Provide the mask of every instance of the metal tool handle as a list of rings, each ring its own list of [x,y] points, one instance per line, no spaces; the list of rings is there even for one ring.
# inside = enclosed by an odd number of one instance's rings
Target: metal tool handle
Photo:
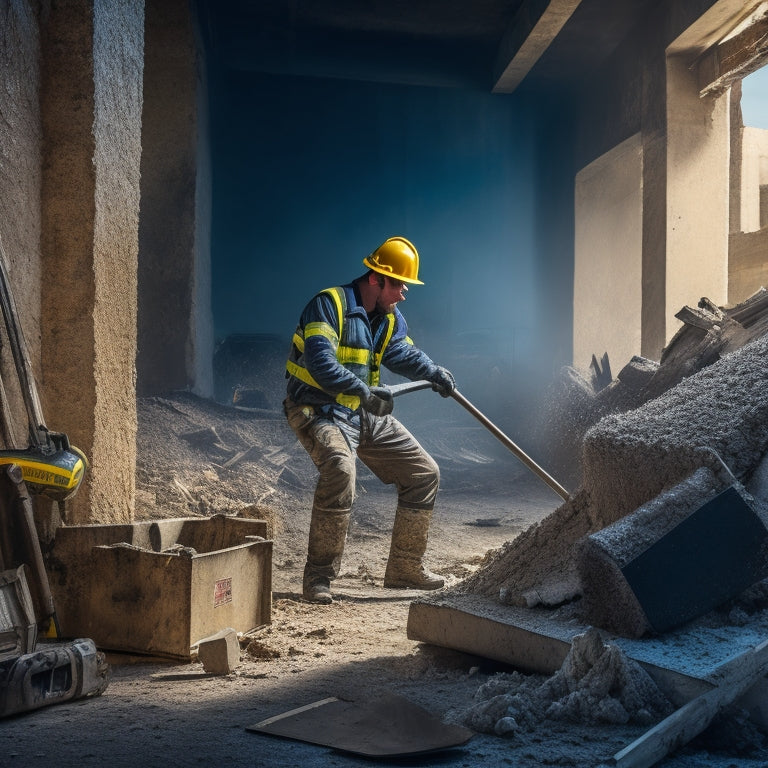
[[[479,421],[530,469],[564,500],[569,500],[569,492],[553,478],[480,411],[455,388],[450,394],[453,398]],[[425,380],[416,380],[386,387],[394,397],[411,392],[433,387],[432,382]]]
[[[433,386],[432,382],[425,380],[415,380],[393,385],[387,385],[386,387],[392,395],[394,397],[411,392],[430,388]]]
[[[479,421],[529,468],[564,500],[569,500],[569,492],[553,478],[480,411],[455,388],[449,395],[454,399]]]

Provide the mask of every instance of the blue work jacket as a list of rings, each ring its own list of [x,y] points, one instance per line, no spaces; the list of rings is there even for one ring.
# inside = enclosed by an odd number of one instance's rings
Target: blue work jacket
[[[287,394],[293,402],[315,405],[336,403],[353,411],[359,408],[361,400],[368,395],[369,387],[379,385],[381,366],[410,379],[430,379],[436,369],[435,363],[422,351],[416,347],[408,336],[406,321],[398,309],[386,314],[375,312],[369,316],[362,305],[358,287],[352,284],[326,289],[315,296],[304,309],[294,335],[287,365]]]

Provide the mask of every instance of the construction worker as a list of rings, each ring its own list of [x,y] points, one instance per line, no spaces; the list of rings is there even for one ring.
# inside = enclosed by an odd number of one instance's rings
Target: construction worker
[[[384,583],[384,587],[429,590],[443,587],[443,580],[425,569],[422,560],[427,544],[428,530],[439,483],[439,467],[415,439],[392,415],[393,395],[379,384],[381,366],[412,380],[425,379],[433,383],[433,389],[447,398],[456,386],[453,375],[414,346],[407,334],[407,325],[396,305],[405,299],[409,284],[424,284],[418,278],[419,257],[415,247],[404,237],[391,237],[362,261],[369,270],[350,284],[325,290],[316,295],[303,310],[293,341],[287,365],[287,399],[283,402],[288,422],[319,470],[311,517],[307,559],[303,579],[303,597],[309,601],[324,604],[332,603],[331,582],[339,573],[355,491],[356,455],[385,483],[397,486],[398,501]]]

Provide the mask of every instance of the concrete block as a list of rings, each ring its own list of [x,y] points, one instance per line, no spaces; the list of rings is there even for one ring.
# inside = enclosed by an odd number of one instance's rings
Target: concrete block
[[[204,670],[207,674],[218,675],[225,675],[230,673],[239,662],[240,658],[240,649],[236,631],[231,628],[226,628],[213,635],[198,641],[198,659],[203,665]]]
[[[577,566],[584,593],[583,610],[585,618],[594,625],[627,637],[639,637],[652,632],[660,633],[681,625],[717,607],[768,575],[768,529],[743,492],[733,484],[724,490],[711,470],[702,467],[685,481],[614,524],[586,538],[578,547]]]

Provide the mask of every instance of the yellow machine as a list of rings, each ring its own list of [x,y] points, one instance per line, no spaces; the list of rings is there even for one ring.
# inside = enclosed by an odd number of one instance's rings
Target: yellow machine
[[[30,362],[7,276],[5,255],[0,244],[0,307],[28,419],[28,447],[14,448],[21,442],[13,425],[4,384],[0,378],[0,431],[5,449],[0,450],[0,718],[70,699],[100,694],[108,686],[110,673],[105,657],[88,637],[62,642],[46,642],[60,637],[54,605],[34,517],[32,494],[44,495],[58,503],[63,516],[64,502],[80,488],[88,463],[83,452],[70,445],[66,434],[51,431],[46,427]],[[38,642],[41,633],[46,640]]]
[[[30,493],[44,495],[55,501],[63,501],[71,497],[78,489],[87,469],[87,460],[83,452],[77,448],[69,445],[67,440],[66,448],[54,448],[49,454],[34,446],[25,450],[0,450],[0,465],[15,464],[20,467],[23,479]]]

